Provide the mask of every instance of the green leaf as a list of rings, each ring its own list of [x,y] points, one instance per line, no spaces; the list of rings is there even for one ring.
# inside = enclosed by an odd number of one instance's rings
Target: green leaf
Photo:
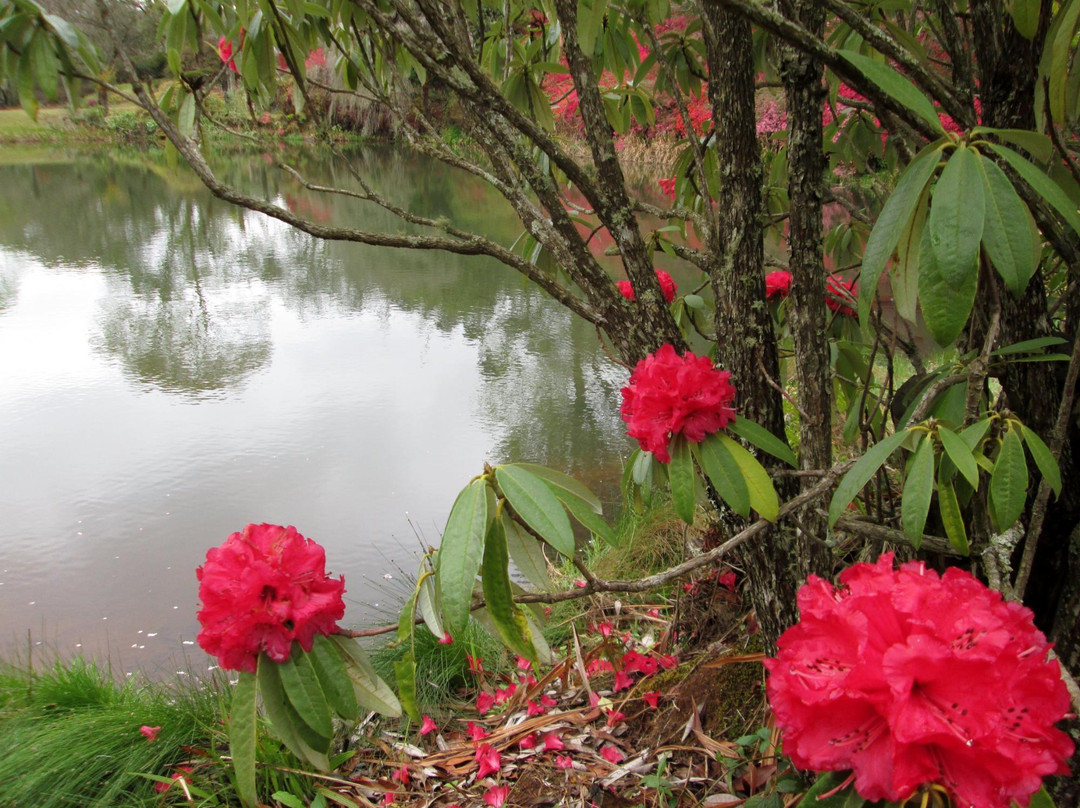
[[[438,566],[439,597],[447,629],[454,635],[461,633],[467,623],[477,574],[482,560],[483,545],[489,521],[494,516],[494,507],[490,505],[493,495],[486,479],[481,478],[473,481],[459,494],[453,506],[441,541]]]
[[[954,432],[939,424],[937,429],[939,438],[946,454],[973,489],[978,489],[978,467],[973,455],[973,451],[963,439]]]
[[[309,656],[302,650],[298,642],[293,645],[292,653],[287,661],[279,663],[279,674],[288,700],[299,716],[318,736],[329,739],[333,736],[333,725],[329,705]]]
[[[570,557],[574,555],[576,545],[569,519],[564,508],[542,479],[519,466],[505,465],[496,468],[495,476],[502,493],[518,515],[542,538],[565,556]]]
[[[1039,791],[1032,795],[1028,808],[1056,808],[1054,801],[1047,791],[1044,784]]]
[[[991,352],[990,356],[1003,356],[1037,351],[1045,347],[1062,344],[1066,342],[1065,338],[1054,336],[1031,339],[1010,345]]]
[[[930,235],[930,244],[940,275],[952,289],[964,288],[973,276],[977,276],[979,248],[986,218],[982,174],[979,169],[977,152],[962,146],[957,148],[945,165],[932,194],[932,202],[927,222]]]
[[[551,584],[547,561],[542,544],[526,531],[521,528],[504,509],[500,516],[510,557],[517,568],[533,586],[542,591],[550,590]]]
[[[577,20],[579,45],[582,51],[586,56],[591,57],[594,53],[598,39],[603,31],[603,21],[606,10],[607,0],[578,0]]]
[[[1042,0],[1010,0],[1008,7],[1009,12],[1018,31],[1023,38],[1030,40],[1034,38],[1038,30]]]
[[[719,434],[720,443],[730,454],[738,465],[746,484],[749,495],[750,505],[761,517],[769,521],[774,521],[778,518],[779,504],[778,496],[769,474],[756,458],[742,446],[725,435]]]
[[[599,536],[607,543],[612,546],[617,546],[617,539],[614,532],[608,523],[592,509],[590,505],[567,492],[559,489],[552,489],[560,501],[579,522],[594,534]]]
[[[734,511],[744,517],[749,516],[751,506],[749,489],[738,464],[722,442],[718,433],[706,437],[704,441],[692,445],[692,449],[706,475],[717,492]]]
[[[236,778],[237,795],[245,808],[255,808],[257,801],[255,778],[255,758],[257,715],[257,692],[258,688],[256,674],[242,670],[233,692],[229,728],[230,753]]]
[[[1025,425],[1021,425],[1020,429],[1029,452],[1034,460],[1041,474],[1056,495],[1060,496],[1062,483],[1060,469],[1049,448],[1037,434]]]
[[[1015,429],[1008,429],[1003,439],[996,459],[990,482],[990,499],[991,511],[999,531],[1004,531],[1013,525],[1022,515],[1026,499],[1029,477],[1021,437]]]
[[[1073,230],[1080,234],[1080,216],[1077,212],[1077,207],[1061,187],[1045,173],[1015,151],[996,144],[988,144],[988,147],[1000,156],[1049,204],[1056,210]]]
[[[901,513],[904,532],[916,550],[920,547],[927,517],[933,494],[934,480],[934,441],[930,435],[925,435],[920,443],[908,470],[908,474],[904,484],[901,505]]]
[[[276,737],[298,758],[309,763],[322,771],[330,771],[330,764],[327,755],[331,739],[318,737],[303,721],[289,702],[280,678],[280,665],[262,653],[259,660],[257,673],[259,694],[265,711]]]
[[[392,718],[400,717],[402,710],[401,705],[391,689],[376,673],[362,648],[354,639],[335,634],[330,638],[338,648],[352,683],[359,706]]]
[[[421,723],[421,717],[416,699],[416,663],[413,655],[410,650],[403,658],[393,663],[395,679],[403,710],[414,723]]]
[[[568,493],[585,502],[598,516],[603,514],[602,504],[598,497],[586,486],[571,476],[550,468],[536,464],[524,462],[517,462],[509,465],[521,468],[542,479],[552,490],[558,496],[560,490]]]
[[[787,443],[774,435],[762,426],[747,418],[740,416],[729,423],[726,428],[728,432],[745,440],[750,444],[794,468],[798,467],[796,456]]]
[[[688,524],[693,524],[695,504],[695,470],[689,444],[682,435],[675,435],[670,443],[670,452],[671,460],[668,466],[669,482],[674,510],[681,519]]]
[[[992,161],[979,157],[977,162],[983,177],[986,204],[982,243],[987,255],[1010,290],[1016,295],[1021,295],[1035,271],[1039,260],[1040,240],[1038,231],[1030,212],[1003,171]]]
[[[18,72],[18,87],[20,103],[24,110],[33,120],[37,120],[38,104],[35,93],[34,76],[30,53],[26,52],[19,61]]]
[[[799,802],[797,808],[861,808],[868,803],[855,791],[853,786],[849,786],[841,790],[837,791],[851,773],[844,771],[842,772],[828,772],[821,774],[815,782]]]
[[[924,188],[915,212],[908,224],[904,229],[897,244],[896,255],[889,268],[889,275],[894,304],[898,314],[909,322],[916,323],[918,295],[918,276],[922,238],[928,211],[929,190]]]
[[[270,797],[275,801],[289,808],[307,808],[306,804],[299,798],[289,792],[279,790],[273,793]]]
[[[945,481],[939,473],[938,486],[938,496],[939,510],[949,543],[961,554],[968,555],[970,551],[965,527],[955,489],[951,481]]]
[[[441,619],[436,605],[438,596],[434,576],[426,572],[418,583],[416,594],[416,605],[427,628],[436,637],[441,639],[446,632]]]
[[[851,51],[841,51],[839,55],[855,67],[889,96],[925,120],[936,131],[943,135],[945,131],[932,104],[921,91],[898,71],[887,65],[870,57]]]
[[[930,233],[928,227],[924,232],[923,243],[920,252],[919,296],[927,329],[933,339],[942,347],[951,345],[963,329],[973,308],[977,287],[978,271],[970,273],[966,279],[966,285],[955,289],[941,274],[939,267],[929,243]]]
[[[870,320],[869,314],[881,275],[901,236],[918,207],[924,189],[937,168],[944,141],[925,147],[901,175],[895,188],[886,201],[867,241],[863,257],[859,301],[859,323],[869,324]]]
[[[357,717],[358,706],[352,684],[340,654],[331,640],[323,635],[316,635],[309,657],[329,705],[340,718],[351,722]]]
[[[521,656],[536,661],[537,654],[532,642],[531,633],[520,606],[514,603],[511,583],[508,570],[509,558],[501,521],[492,523],[485,545],[482,572],[482,582],[486,608],[500,638],[511,651]]]
[[[1043,95],[1048,96],[1050,114],[1053,121],[1060,124],[1067,120],[1069,63],[1073,49],[1072,43],[1080,21],[1080,2],[1076,0],[1068,0],[1062,3],[1048,30],[1039,67],[1038,87],[1044,87],[1044,81],[1048,83],[1047,93],[1037,92],[1037,106],[1041,106],[1045,103]]]
[[[908,437],[909,429],[893,434],[871,447],[849,470],[841,480],[830,502],[828,524],[832,527],[859,493],[891,455]]]
[[[1049,162],[1053,153],[1053,144],[1051,139],[1047,136],[1034,131],[1021,129],[1005,129],[977,126],[972,131],[972,135],[990,134],[1005,142],[1018,146],[1028,152],[1038,161],[1042,163]]]
[[[186,137],[191,137],[194,131],[194,125],[196,110],[196,106],[194,94],[189,93],[185,93],[177,117],[177,125],[180,133]]]
[[[40,29],[32,39],[30,45],[30,54],[33,72],[39,86],[50,101],[56,101],[59,82],[60,63],[47,36]]]

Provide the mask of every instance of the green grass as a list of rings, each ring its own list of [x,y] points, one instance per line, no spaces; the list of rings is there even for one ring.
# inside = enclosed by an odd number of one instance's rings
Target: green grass
[[[106,808],[160,804],[153,782],[141,774],[171,775],[179,763],[194,764],[190,748],[207,745],[220,713],[221,691],[211,688],[141,686],[133,682],[117,684],[102,667],[77,658],[36,672],[8,665],[0,666],[0,807],[31,806],[38,808]],[[140,726],[161,727],[159,735],[150,743],[140,732]]]

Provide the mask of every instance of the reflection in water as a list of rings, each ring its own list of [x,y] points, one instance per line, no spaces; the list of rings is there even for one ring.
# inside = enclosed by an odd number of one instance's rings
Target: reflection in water
[[[525,458],[565,469],[609,493],[615,489],[626,441],[617,411],[624,370],[607,361],[592,330],[509,271],[483,259],[318,242],[281,224],[214,201],[187,172],[171,172],[153,155],[90,156],[38,165],[0,167],[0,419],[0,489],[6,493],[0,568],[0,609],[22,645],[28,628],[63,651],[109,649],[125,668],[197,668],[206,662],[177,663],[170,657],[196,630],[194,569],[209,548],[251,520],[292,523],[327,547],[330,566],[347,577],[350,622],[378,623],[397,605],[382,576],[415,568],[415,531],[434,544],[454,496],[483,463]],[[518,232],[482,186],[391,150],[352,156],[370,182],[405,204],[476,227],[509,244]],[[348,199],[329,206],[261,159],[230,156],[217,167],[228,180],[309,216],[374,229],[396,226],[386,211]],[[315,183],[350,185],[351,178],[342,163],[300,152],[294,162]]]

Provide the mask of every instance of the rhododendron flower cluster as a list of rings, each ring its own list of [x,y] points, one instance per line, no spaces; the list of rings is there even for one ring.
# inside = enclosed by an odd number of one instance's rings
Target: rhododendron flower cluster
[[[325,551],[320,545],[305,538],[293,527],[264,524],[252,524],[229,536],[222,545],[208,551],[205,564],[196,570],[202,607],[197,616],[202,627],[196,640],[206,652],[217,657],[221,668],[255,672],[259,652],[265,652],[273,661],[284,662],[289,658],[293,640],[298,641],[304,651],[310,651],[317,634],[329,635],[337,631],[336,621],[344,616],[344,578],[333,579],[325,572]]]
[[[853,280],[846,280],[836,275],[830,275],[827,279],[826,305],[833,311],[848,316],[855,317],[857,312],[851,307],[846,302],[854,303],[858,298],[857,283]]]
[[[784,751],[798,767],[819,770],[853,770],[855,790],[867,800],[905,800],[924,784],[939,784],[964,808],[1010,808],[1013,801],[1025,807],[1047,774],[1068,773],[1064,763],[1074,748],[1068,737],[1052,725],[1067,714],[1070,701],[1056,661],[1048,659],[1049,644],[1033,624],[1030,610],[1006,600],[960,569],[950,568],[940,577],[920,562],[907,563],[894,571],[891,553],[872,564],[856,564],[841,575],[839,588],[813,575],[797,596],[802,620],[780,637],[778,657],[767,661],[769,699],[784,736]]]
[[[666,302],[670,304],[674,299],[677,289],[677,285],[672,278],[670,274],[663,270],[657,269],[655,273]],[[636,295],[631,283],[629,280],[623,280],[616,283],[618,289],[624,298],[632,302],[636,300]]]
[[[724,428],[736,417],[733,402],[736,390],[729,382],[730,372],[717,370],[708,358],[688,351],[681,357],[669,343],[639,362],[632,373],[627,387],[622,388],[623,401],[621,411],[629,436],[637,439],[643,450],[653,452],[661,462],[670,462],[668,447],[672,436],[682,435],[690,442],[695,443]]]
[[[234,73],[238,73],[234,55],[234,45],[224,36],[219,39],[218,48],[218,53],[222,62],[226,63],[229,69]]]
[[[776,300],[787,298],[790,294],[792,279],[791,273],[783,270],[778,270],[768,274],[765,278],[766,298],[769,300]]]

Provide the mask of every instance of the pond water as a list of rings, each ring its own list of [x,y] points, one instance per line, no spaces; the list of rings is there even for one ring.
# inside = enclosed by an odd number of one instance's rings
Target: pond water
[[[25,658],[28,648],[107,657],[114,669],[157,676],[205,671],[210,662],[194,644],[198,598],[194,571],[210,548],[250,521],[291,524],[326,547],[329,569],[345,575],[350,627],[392,622],[423,544],[436,544],[455,495],[485,463],[527,459],[569,471],[613,500],[628,443],[617,412],[626,371],[609,361],[592,330],[512,272],[485,259],[323,242],[211,198],[187,170],[169,166],[160,154],[18,154],[10,149],[0,169],[0,603],[5,633],[0,651]],[[368,150],[348,157],[375,187],[430,215],[442,215],[510,244],[519,229],[482,185],[418,158],[389,150]],[[318,220],[375,229],[395,226],[387,213],[359,202],[316,198],[258,154],[217,159],[224,178]],[[289,158],[314,182],[351,185],[345,160],[301,152]]]

